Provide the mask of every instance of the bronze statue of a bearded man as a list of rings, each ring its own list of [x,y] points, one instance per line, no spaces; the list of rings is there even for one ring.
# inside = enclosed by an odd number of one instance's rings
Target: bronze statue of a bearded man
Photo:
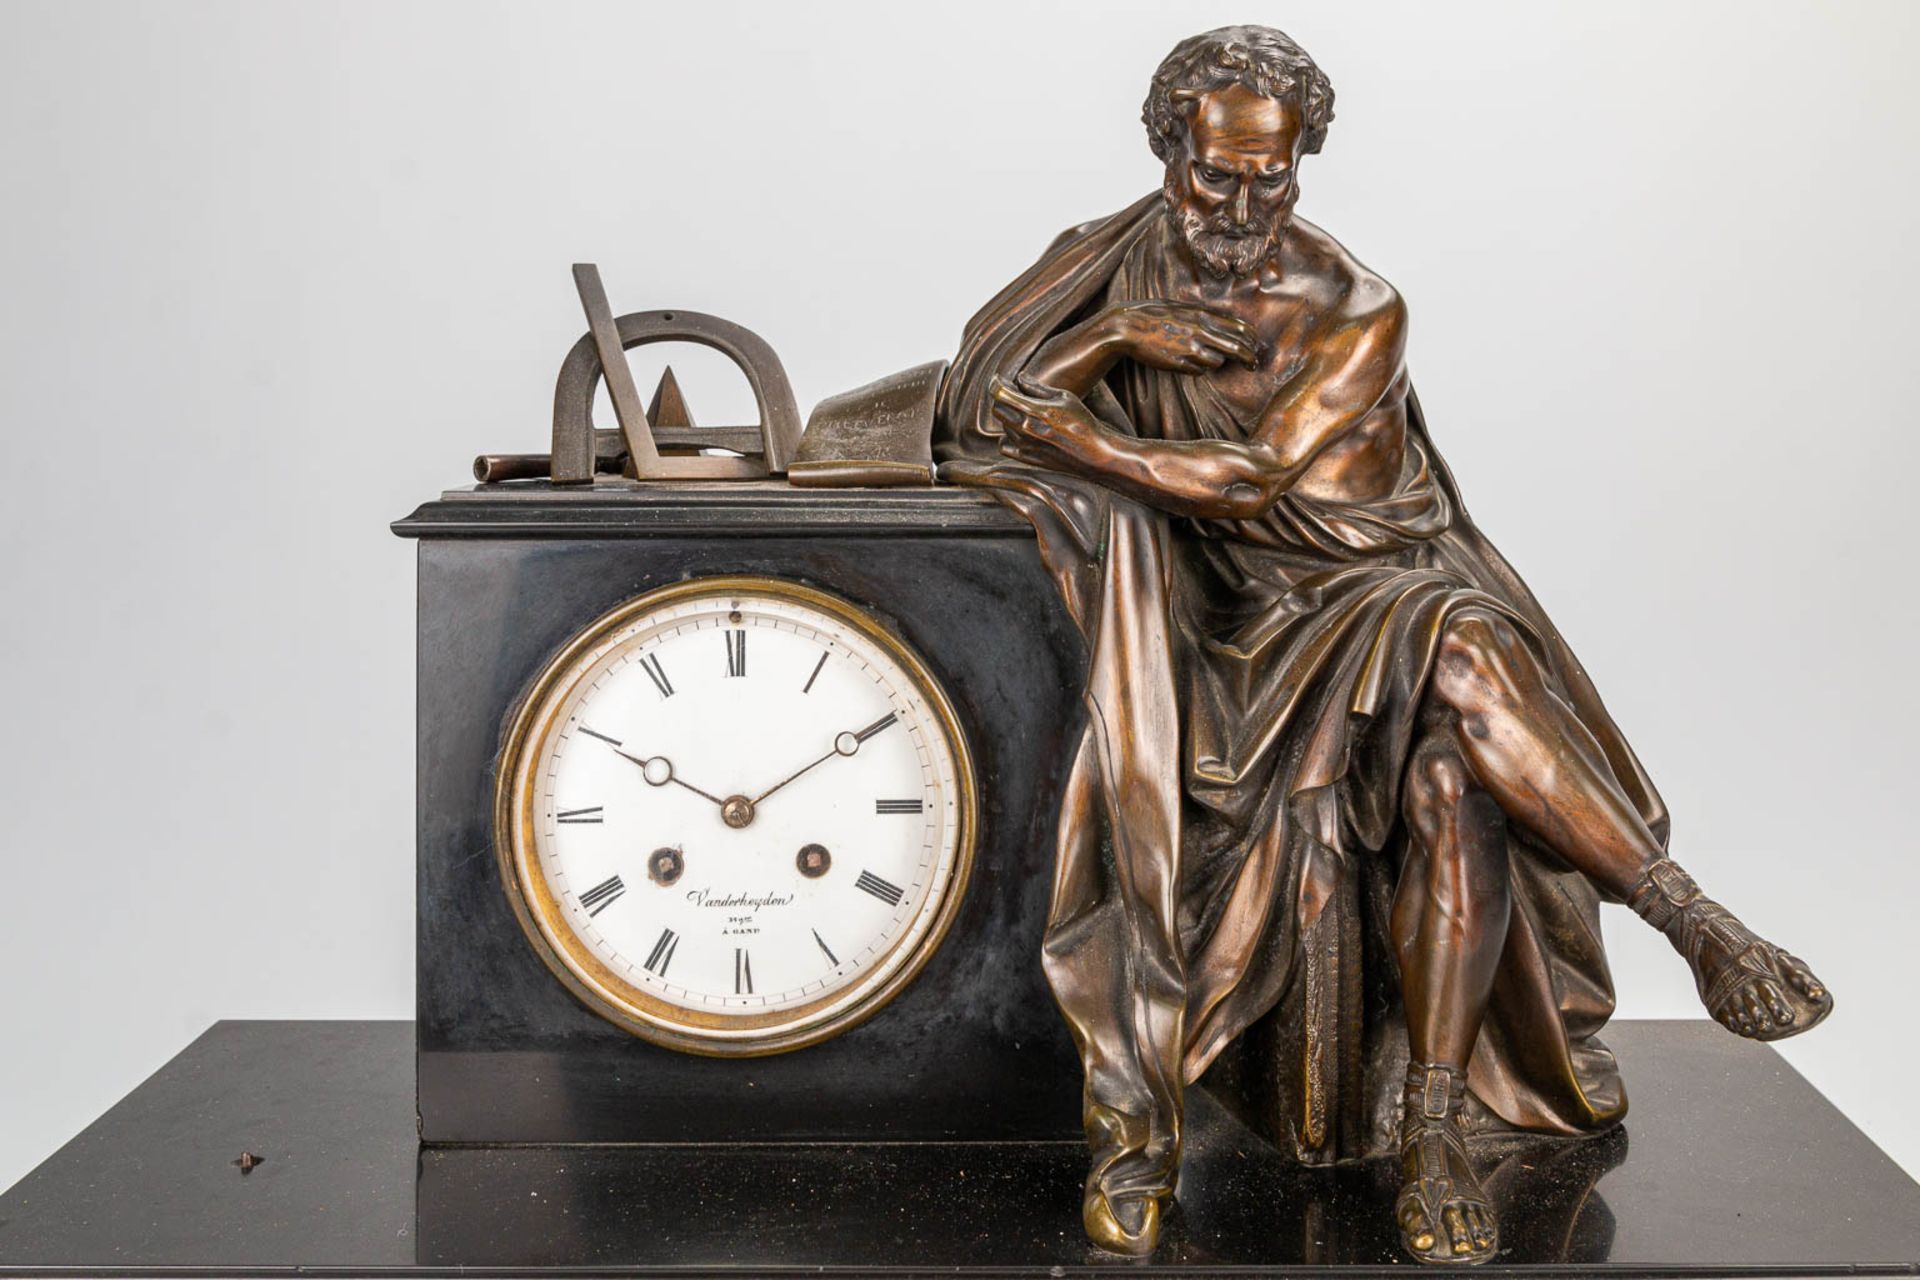
[[[1399,1150],[1404,1174],[1395,1216],[1408,1249],[1427,1261],[1483,1261],[1498,1249],[1498,1223],[1468,1156],[1468,1136],[1496,1129],[1583,1136],[1618,1124],[1627,1107],[1613,1059],[1596,1037],[1614,1005],[1598,920],[1599,901],[1624,902],[1668,935],[1691,967],[1708,1011],[1733,1032],[1767,1040],[1808,1029],[1829,1011],[1832,999],[1805,965],[1748,930],[1666,857],[1666,809],[1572,653],[1514,571],[1474,526],[1426,430],[1405,369],[1406,309],[1397,291],[1322,230],[1293,216],[1302,158],[1322,147],[1334,93],[1314,61],[1280,31],[1250,26],[1218,29],[1178,44],[1154,75],[1143,113],[1164,186],[1122,211],[1068,231],[972,320],[941,395],[937,443],[943,478],[989,487],[1034,523],[1043,556],[1088,644],[1087,722],[1066,785],[1044,966],[1085,1061],[1085,1126],[1092,1152],[1083,1219],[1096,1243],[1129,1254],[1151,1250],[1179,1166],[1184,1086],[1206,1080],[1310,1163]]]

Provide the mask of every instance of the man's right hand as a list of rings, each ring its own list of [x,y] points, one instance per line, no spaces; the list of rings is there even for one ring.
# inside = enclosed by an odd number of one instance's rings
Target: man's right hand
[[[1117,356],[1131,358],[1150,367],[1185,374],[1195,374],[1218,368],[1231,358],[1251,367],[1258,363],[1259,338],[1251,326],[1232,314],[1199,304],[1156,300],[1115,305],[1096,315],[1090,325]]]
[[[1025,380],[1077,396],[1086,396],[1119,360],[1130,358],[1154,368],[1185,374],[1196,374],[1220,367],[1229,359],[1257,365],[1259,340],[1251,327],[1233,315],[1202,305],[1158,300],[1112,305],[1055,336],[1041,346],[1022,372]]]

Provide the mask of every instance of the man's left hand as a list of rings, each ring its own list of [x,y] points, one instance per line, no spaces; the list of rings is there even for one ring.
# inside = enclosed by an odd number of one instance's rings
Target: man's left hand
[[[1017,461],[1063,471],[1081,471],[1091,447],[1095,445],[1104,430],[1077,395],[1031,384],[1022,387],[996,377],[991,386],[994,419],[1004,433],[1001,445],[1002,454]]]

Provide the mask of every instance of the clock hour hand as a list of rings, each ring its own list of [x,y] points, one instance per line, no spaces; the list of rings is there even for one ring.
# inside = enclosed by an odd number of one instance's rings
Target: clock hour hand
[[[651,786],[660,787],[671,783],[682,787],[724,808],[725,801],[677,777],[672,762],[663,756],[643,758],[628,752],[619,747],[612,747],[614,753],[641,767],[645,781]]]
[[[804,766],[753,799],[752,803],[756,805],[816,767],[837,756],[853,756],[865,741],[897,722],[897,713],[889,712],[860,730],[844,731],[836,736],[833,747],[827,752]]]

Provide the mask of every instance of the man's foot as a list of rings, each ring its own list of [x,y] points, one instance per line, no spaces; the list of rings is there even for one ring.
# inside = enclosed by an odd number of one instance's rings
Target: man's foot
[[[1732,1032],[1759,1040],[1775,1040],[1804,1032],[1823,1020],[1833,1009],[1832,995],[1803,962],[1756,935],[1721,905],[1703,895],[1693,878],[1668,858],[1651,863],[1628,899],[1633,909],[1655,927],[1663,931],[1692,968],[1702,1001],[1711,1016]]]
[[[1401,1137],[1403,1184],[1394,1212],[1406,1247],[1419,1261],[1437,1263],[1480,1263],[1492,1258],[1498,1249],[1498,1224],[1491,1202],[1476,1178],[1458,1121],[1464,1100],[1464,1074],[1440,1064],[1414,1064],[1409,1067]]]

